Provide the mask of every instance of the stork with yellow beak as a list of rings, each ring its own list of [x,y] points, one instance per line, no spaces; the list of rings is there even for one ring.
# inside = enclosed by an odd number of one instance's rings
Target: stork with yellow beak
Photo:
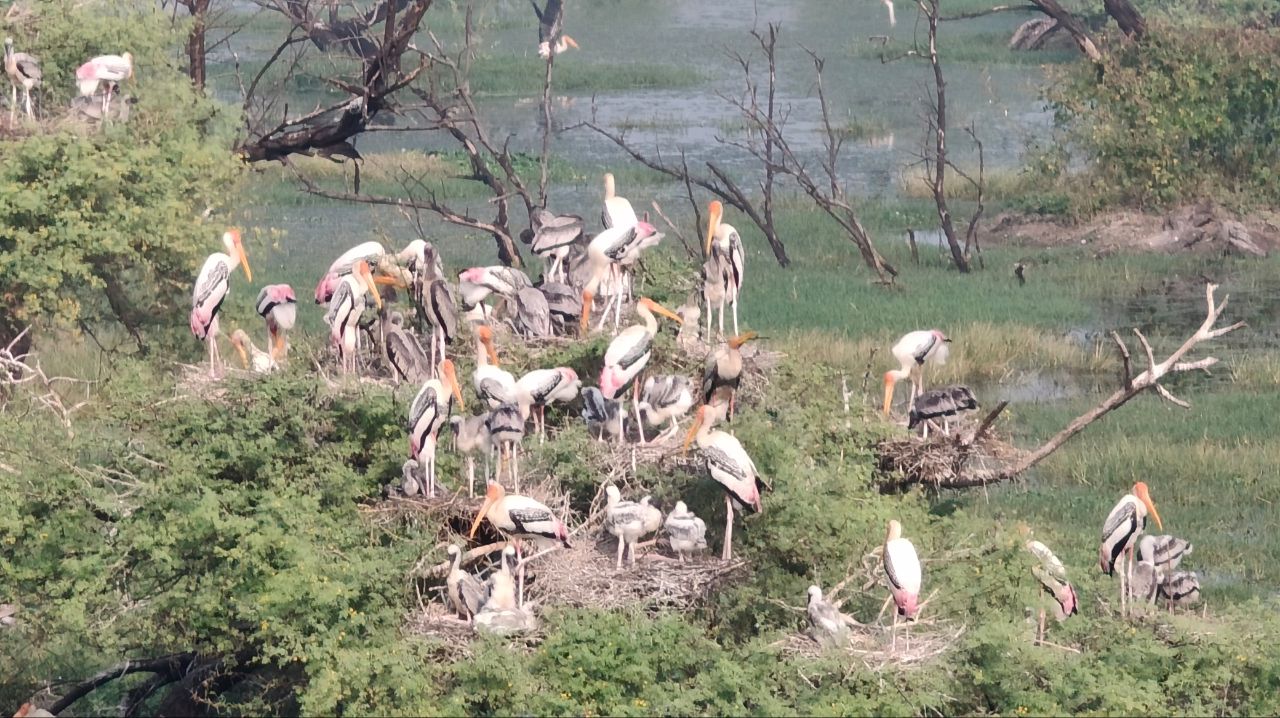
[[[683,451],[687,452],[691,443],[696,442],[704,457],[708,475],[724,488],[727,514],[722,553],[722,560],[728,561],[732,555],[731,546],[734,511],[735,505],[756,512],[763,512],[760,491],[769,489],[768,484],[763,480],[750,457],[737,439],[729,434],[712,428],[717,415],[707,404],[698,408],[696,418],[685,439]]]
[[[270,354],[256,347],[249,338],[247,333],[242,329],[237,329],[232,332],[230,339],[241,358],[243,366],[247,370],[251,369],[255,373],[263,374],[272,372],[279,367]]]
[[[490,482],[487,487],[485,500],[475,516],[468,535],[472,540],[485,518],[500,533],[509,540],[514,542],[518,558],[523,556],[521,544],[522,540],[530,540],[536,547],[540,544],[550,544],[554,547],[573,548],[568,540],[569,534],[567,528],[546,505],[528,496],[507,493],[500,483]],[[521,604],[523,595],[524,561],[520,560],[519,577]]]
[[[743,345],[757,336],[756,332],[749,331],[740,335],[732,337],[708,356],[705,364],[702,385],[702,399],[705,404],[728,402],[728,420],[732,421],[735,403],[736,392],[741,380],[743,362],[740,350]]]
[[[722,291],[712,293],[721,299],[718,307],[720,335],[724,336],[724,303],[731,304],[734,334],[739,335],[738,300],[743,281],[744,263],[744,251],[740,235],[733,226],[722,222],[723,206],[719,200],[712,200],[709,205],[708,225],[704,251],[706,259],[721,269],[713,273],[704,272],[704,281],[718,281],[723,283]],[[708,342],[710,335],[711,304],[707,300]]]
[[[911,391],[908,403],[908,408],[924,390],[923,370],[926,363],[942,365],[948,359],[950,339],[938,329],[913,331],[903,335],[890,351],[899,365],[898,369],[888,371],[884,376],[885,390],[883,410],[885,416],[889,416],[897,380],[909,378],[911,381]]]
[[[653,341],[658,329],[657,320],[652,313],[656,312],[677,322],[683,323],[678,315],[649,298],[643,297],[636,303],[636,311],[643,323],[629,326],[612,340],[606,352],[599,382],[600,390],[606,400],[618,399],[627,385],[639,375],[650,359]],[[640,414],[638,393],[633,393],[633,406],[640,433],[640,443],[646,443]],[[584,302],[584,315],[586,310]]]
[[[195,283],[189,325],[196,338],[206,342],[209,354],[211,376],[217,376],[221,361],[216,342],[218,331],[218,315],[222,304],[229,292],[229,278],[237,263],[242,267],[248,281],[252,282],[252,275],[238,229],[233,228],[223,232],[222,241],[227,253],[218,252],[210,255],[205,261]]]
[[[1099,554],[1100,558],[1099,566],[1103,573],[1114,576],[1117,561],[1121,561],[1121,614],[1126,615],[1131,588],[1128,579],[1132,572],[1133,553],[1144,530],[1148,513],[1154,518],[1158,527],[1162,528],[1162,522],[1144,481],[1133,484],[1131,491],[1120,499],[1107,518],[1103,528]]]
[[[479,326],[475,333],[477,342],[476,357],[476,367],[473,373],[473,382],[476,393],[480,400],[491,409],[496,409],[504,404],[516,404],[518,397],[517,384],[513,375],[499,367],[499,359],[493,341],[492,329],[487,326]]]
[[[357,368],[356,354],[358,322],[366,307],[365,294],[371,294],[378,309],[382,309],[382,300],[368,264],[365,260],[359,260],[354,264],[352,273],[342,277],[330,300],[325,319],[330,328],[331,341],[337,350],[343,374],[355,372]]]
[[[456,400],[460,411],[465,409],[452,360],[444,359],[439,365],[438,378],[426,381],[412,403],[409,414],[410,458],[416,459],[420,466],[424,467],[426,479],[426,498],[434,498],[436,485],[435,457],[439,431],[450,419],[452,404]]]

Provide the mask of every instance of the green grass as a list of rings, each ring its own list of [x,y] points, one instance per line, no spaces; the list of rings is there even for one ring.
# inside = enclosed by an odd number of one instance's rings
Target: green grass
[[[557,93],[591,93],[602,91],[689,87],[700,83],[703,77],[691,67],[656,63],[614,63],[584,64],[567,62],[556,64],[553,84]],[[476,94],[495,95],[536,95],[541,93],[546,67],[537,56],[525,57],[505,56],[482,56],[472,66],[471,85]]]

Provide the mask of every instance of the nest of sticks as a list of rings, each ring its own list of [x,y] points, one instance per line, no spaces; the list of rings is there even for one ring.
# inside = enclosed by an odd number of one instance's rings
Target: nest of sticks
[[[975,426],[976,422],[953,422],[950,435],[932,431],[926,440],[916,435],[896,435],[877,443],[878,469],[882,475],[881,488],[886,491],[896,491],[917,483],[936,489],[972,485],[971,477],[994,475],[1021,456],[1021,452],[989,426]]]
[[[943,621],[925,618],[911,623],[900,623],[896,629],[896,641],[892,625],[858,625],[850,628],[845,642],[834,645],[824,645],[806,631],[790,634],[774,644],[785,654],[792,657],[815,658],[833,653],[855,660],[870,671],[881,671],[889,667],[908,668],[923,665],[942,655],[956,643],[965,630],[964,625],[957,627]]]

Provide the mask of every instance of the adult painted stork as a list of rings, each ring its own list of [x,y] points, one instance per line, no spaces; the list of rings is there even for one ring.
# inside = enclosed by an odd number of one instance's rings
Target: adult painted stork
[[[636,502],[621,500],[620,491],[614,484],[606,487],[607,504],[605,510],[604,529],[617,538],[617,547],[615,569],[622,569],[624,554],[628,555],[631,565],[635,564],[634,545],[644,533],[644,520],[640,504]]]
[[[265,321],[268,333],[268,349],[273,360],[285,359],[288,345],[284,334],[295,326],[296,318],[296,296],[291,286],[287,284],[266,285],[257,295],[256,311]]]
[[[410,457],[417,460],[425,472],[427,498],[435,498],[436,484],[435,457],[439,431],[449,420],[453,401],[457,401],[460,410],[465,408],[453,363],[446,358],[439,365],[439,378],[426,381],[411,404],[409,418]]]
[[[34,120],[31,91],[42,83],[42,74],[38,60],[35,56],[25,53],[18,53],[13,50],[13,39],[7,36],[4,42],[4,68],[12,86],[10,123],[15,122],[18,104],[18,90],[20,86],[23,92],[25,112],[29,120]]]
[[[634,226],[640,221],[629,200],[616,194],[615,178],[612,173],[606,173],[603,178],[604,190],[604,199],[601,217],[602,225],[606,228],[613,228],[618,227],[625,228]]]
[[[1044,590],[1054,599],[1057,608],[1056,613],[1057,620],[1062,621],[1078,612],[1078,598],[1073,586],[1069,582],[1065,567],[1055,554],[1043,543],[1037,540],[1028,540],[1025,545],[1026,549],[1039,560],[1039,565],[1033,567],[1032,572],[1041,584]],[[1043,633],[1044,612],[1041,610],[1041,632]]]
[[[639,375],[650,359],[653,340],[657,332],[658,324],[652,312],[657,312],[677,322],[681,321],[677,315],[647,297],[639,299],[635,310],[642,320],[641,324],[631,325],[615,337],[607,348],[600,377],[599,386],[606,399],[618,399],[626,387]],[[641,443],[645,443],[643,426],[639,411],[638,391],[633,394],[633,404]],[[586,310],[584,301],[584,316]]]
[[[945,435],[949,434],[949,418],[979,408],[979,403],[971,390],[965,386],[955,385],[927,391],[916,396],[912,402],[908,417],[908,430],[923,424],[922,434],[927,439],[929,422],[940,417],[943,421],[942,431]]]
[[[534,415],[541,443],[545,435],[545,409],[548,404],[556,402],[569,402],[578,397],[582,383],[574,369],[567,367],[534,370],[525,374],[517,380],[516,387],[518,403],[537,409]]]
[[[750,457],[736,438],[729,434],[712,428],[714,417],[706,404],[698,408],[696,418],[685,439],[684,448],[686,452],[692,442],[696,441],[705,462],[707,473],[725,489],[726,523],[722,560],[730,560],[732,556],[731,546],[734,510],[735,504],[744,510],[763,512],[760,490],[768,490],[768,485],[761,477]]]
[[[620,263],[643,243],[657,235],[657,229],[647,222],[638,222],[628,226],[609,228],[596,235],[587,246],[586,258],[589,274],[582,293],[582,312],[580,320],[580,336],[586,336],[589,325],[589,318],[596,294],[606,279],[614,280],[598,328],[605,322],[611,309],[614,313],[616,327],[620,320],[622,294],[619,288]]]
[[[248,281],[252,282],[252,273],[241,240],[239,230],[232,228],[223,233],[222,241],[227,253],[213,253],[205,261],[194,285],[192,308],[189,323],[193,334],[208,345],[211,375],[216,376],[220,358],[216,341],[218,330],[218,313],[229,291],[229,278],[237,263],[243,268]]]
[[[1177,567],[1183,557],[1192,553],[1193,545],[1188,541],[1169,535],[1143,535],[1138,542],[1138,559],[1150,562],[1156,567],[1162,578],[1171,574]]]
[[[543,338],[552,336],[552,317],[550,308],[545,296],[539,289],[532,287],[527,287],[519,290],[516,294],[514,300],[515,311],[511,317],[513,327],[518,334],[528,338]]]
[[[260,374],[270,373],[276,369],[277,365],[274,359],[270,354],[259,349],[253,344],[248,335],[243,329],[236,329],[231,334],[230,341],[240,355],[244,368]]]
[[[822,646],[841,646],[847,642],[850,626],[856,625],[853,619],[841,613],[837,607],[825,599],[821,588],[817,585],[811,585],[807,590],[808,599],[806,611],[810,627],[810,636]]]
[[[128,51],[120,55],[107,55],[95,57],[81,65],[75,73],[80,96],[91,97],[96,94],[101,84],[106,83],[106,89],[102,107],[103,118],[107,117],[112,96],[119,83],[133,76],[133,57]]]
[[[504,464],[509,466],[509,473],[514,490],[519,492],[519,478],[518,461],[520,446],[525,434],[525,427],[528,416],[528,405],[513,403],[502,403],[486,415],[486,428],[491,442],[499,449],[499,462],[494,481],[500,481]]]
[[[743,282],[745,255],[740,235],[734,227],[721,221],[723,214],[723,205],[719,200],[712,200],[709,205],[708,226],[703,255],[709,258],[716,254],[720,257],[722,270],[719,277],[724,284],[723,299],[719,305],[719,327],[722,337],[724,333],[724,303],[730,304],[732,309],[733,326],[735,335],[739,334],[738,311],[738,301]],[[710,321],[711,305],[707,304],[708,338],[710,334]]]
[[[446,357],[447,348],[457,335],[458,321],[457,310],[450,288],[445,280],[437,278],[431,281],[426,287],[419,301],[429,323],[432,327],[431,354],[433,364]]]
[[[554,547],[573,548],[568,540],[568,529],[547,506],[530,497],[517,494],[507,494],[500,483],[492,482],[487,485],[486,498],[474,519],[468,537],[474,539],[477,530],[485,518],[500,533],[515,543],[515,551],[518,558],[522,557],[521,541],[531,541],[536,547],[540,544],[550,544]],[[520,582],[523,586],[524,563],[522,559],[519,564]]]
[[[606,435],[616,441],[622,438],[624,431],[624,413],[619,401],[604,398],[602,393],[597,387],[587,387],[582,390],[583,404],[582,417],[587,422],[588,432],[603,441]]]
[[[357,329],[360,318],[366,307],[365,294],[371,294],[377,307],[381,309],[382,299],[367,263],[358,259],[351,274],[344,275],[330,299],[325,321],[330,328],[330,340],[338,353],[342,373],[356,372]]]
[[[896,520],[889,520],[882,555],[882,562],[896,608],[893,623],[893,644],[891,650],[896,650],[896,629],[899,616],[913,622],[918,615],[919,609],[918,601],[921,588],[921,565],[914,546],[908,539],[903,538],[901,524]]]
[[[705,363],[702,384],[702,400],[704,404],[719,403],[727,403],[729,420],[731,420],[735,405],[736,392],[740,383],[743,366],[743,362],[740,350],[743,345],[757,336],[755,332],[749,331],[742,334],[732,337],[710,354]]]
[[[892,348],[891,353],[900,365],[898,369],[889,371],[884,375],[885,391],[883,411],[886,416],[890,413],[896,382],[905,378],[911,378],[912,388],[909,400],[909,406],[923,390],[923,368],[926,363],[941,365],[945,363],[949,352],[948,344],[952,341],[938,329],[908,332]]]
[[[475,468],[475,455],[478,451],[484,455],[484,477],[487,485],[490,478],[490,458],[493,448],[488,428],[488,413],[464,418],[456,415],[449,419],[456,444],[456,450],[466,456],[469,498],[474,498]]]
[[[460,545],[451,544],[446,551],[452,562],[446,580],[447,593],[451,604],[460,619],[472,622],[475,614],[479,612],[488,597],[485,587],[479,580],[461,568],[462,552]]]
[[[485,289],[490,293],[495,293],[507,298],[514,298],[517,292],[521,289],[532,286],[532,282],[524,272],[518,269],[499,265],[482,267],[473,267],[465,270],[459,274],[460,281]],[[478,302],[468,301],[470,305]]]
[[[1101,571],[1114,576],[1117,560],[1122,562],[1120,569],[1121,582],[1121,614],[1125,615],[1128,598],[1128,576],[1132,569],[1124,561],[1132,563],[1133,552],[1145,527],[1148,513],[1155,519],[1158,527],[1162,528],[1162,523],[1145,483],[1140,481],[1134,484],[1131,491],[1122,498],[1111,511],[1104,524],[1099,554]]]
[[[694,404],[692,383],[687,377],[679,375],[665,375],[661,376],[651,376],[646,379],[640,393],[639,409],[643,418],[652,426],[659,426],[669,421],[669,429],[653,440],[660,441],[679,433],[678,419],[686,414]]]
[[[707,545],[705,537],[706,531],[705,522],[688,509],[686,504],[682,501],[678,501],[675,507],[668,515],[664,523],[664,528],[669,544],[681,563],[685,562],[687,556],[706,549]]]
[[[726,287],[729,283],[731,272],[726,259],[717,253],[713,253],[704,260],[700,272],[701,294],[706,310],[706,328],[704,336],[704,341],[709,344],[712,340],[712,327],[713,309],[718,308],[721,319],[720,336],[724,336],[723,321],[723,306],[727,300]]]
[[[571,47],[577,50],[578,46],[575,40],[563,32],[563,21],[562,0],[547,0],[545,8],[540,8],[535,0],[530,0],[539,21],[539,42],[537,50],[539,55],[543,60],[548,59],[553,55],[559,55]]]
[[[475,333],[477,345],[476,356],[476,367],[473,373],[473,385],[479,400],[492,409],[496,409],[501,404],[517,402],[516,381],[511,373],[499,368],[499,360],[494,346],[492,330],[487,326],[478,326]]]
[[[532,226],[531,251],[544,261],[544,278],[548,280],[564,280],[567,276],[564,264],[575,247],[582,245],[585,223],[582,217],[574,215],[557,216],[546,210],[541,208],[535,209],[530,218]]]
[[[1168,609],[1172,610],[1174,606],[1183,607],[1190,606],[1200,601],[1200,583],[1196,572],[1180,571],[1168,576],[1159,586],[1159,595],[1166,599]]]
[[[377,266],[386,252],[383,246],[375,241],[370,241],[358,245],[346,251],[333,262],[317,284],[315,291],[315,304],[328,304],[341,281],[343,277],[351,274],[357,262],[363,260],[370,267]]]
[[[421,239],[414,239],[405,248],[396,254],[396,261],[405,268],[410,276],[417,276],[427,281],[443,278],[443,267],[440,255],[431,243]]]

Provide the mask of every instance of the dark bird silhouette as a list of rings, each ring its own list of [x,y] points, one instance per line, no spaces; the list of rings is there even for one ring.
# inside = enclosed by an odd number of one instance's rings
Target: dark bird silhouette
[[[908,416],[908,428],[912,429],[924,422],[934,419],[952,417],[966,411],[976,410],[979,406],[977,399],[968,387],[956,385],[927,391],[917,396],[913,403]],[[944,434],[947,429],[944,422]]]
[[[544,8],[540,8],[535,0],[530,0],[539,21],[539,38],[538,53],[541,58],[548,59],[553,53],[557,55],[563,53],[569,48],[578,48],[577,42],[563,31],[563,13],[562,0],[548,0]]]

